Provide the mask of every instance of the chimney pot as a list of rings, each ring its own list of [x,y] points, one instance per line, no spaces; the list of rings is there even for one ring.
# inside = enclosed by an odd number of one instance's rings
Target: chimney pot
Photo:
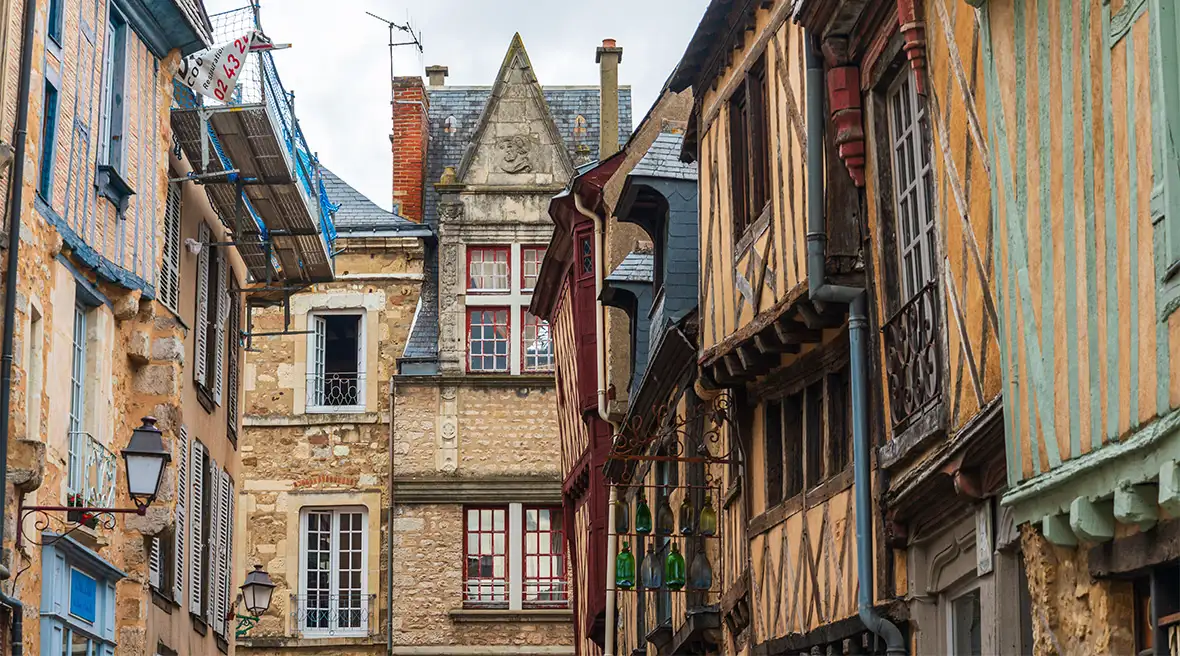
[[[602,48],[612,48],[616,47],[616,39],[604,39],[602,43]]]
[[[429,80],[429,87],[442,87],[445,83],[445,79],[449,74],[448,66],[436,65],[426,67],[425,71]]]

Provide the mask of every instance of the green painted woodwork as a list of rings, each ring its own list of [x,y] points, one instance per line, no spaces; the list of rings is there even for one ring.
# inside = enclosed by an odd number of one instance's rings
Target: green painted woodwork
[[[1159,473],[1158,486],[1158,505],[1171,516],[1176,516],[1180,511],[1180,464],[1175,460],[1168,460],[1161,464]]]
[[[1133,43],[1127,43],[1125,48],[1126,54],[1126,80],[1127,110],[1125,131],[1127,140],[1128,160],[1130,164],[1128,196],[1129,204],[1128,236],[1129,284],[1129,299],[1130,310],[1125,317],[1130,323],[1129,376],[1131,426],[1135,428],[1139,426],[1138,400],[1139,394],[1139,320],[1139,249],[1138,166],[1135,107],[1135,61]]]
[[[1107,415],[1106,435],[1117,435],[1119,423],[1119,406],[1118,399],[1119,383],[1118,304],[1117,268],[1111,264],[1117,260],[1116,225],[1114,183],[1113,107],[1110,99],[1103,99],[1103,127],[1104,141],[1103,150],[1105,211],[1106,281],[1107,369]],[[1111,55],[1109,39],[1102,49],[1102,76],[1104,93],[1110,94],[1112,89]],[[1110,6],[1104,1],[1101,5],[1102,35],[1110,35]]]
[[[1121,523],[1137,525],[1140,530],[1149,530],[1158,522],[1158,509],[1157,505],[1158,493],[1157,486],[1152,484],[1134,485],[1130,481],[1122,480],[1115,488],[1113,503],[1114,518]]]
[[[1115,527],[1113,512],[1113,505],[1111,501],[1092,501],[1085,497],[1077,497],[1071,502],[1069,516],[1069,525],[1076,537],[1089,542],[1104,542],[1113,539]]]
[[[1180,28],[1180,10],[1177,6],[1177,0],[1152,0],[1153,40],[1158,49],[1159,89],[1162,119],[1153,124],[1154,140],[1161,151],[1162,170],[1156,170],[1155,176],[1162,181],[1163,201],[1163,211],[1167,232],[1167,250],[1169,266],[1180,260],[1180,151],[1177,146],[1180,142],[1180,39],[1175,38]]]
[[[1081,410],[1079,364],[1079,349],[1067,347],[1079,342],[1076,249],[1072,247],[1072,238],[1076,233],[1074,212],[1076,203],[1072,197],[1075,190],[1074,171],[1074,103],[1069,100],[1073,98],[1074,88],[1073,67],[1074,39],[1071,1],[1061,4],[1061,26],[1060,60],[1062,67],[1061,83],[1063,139],[1062,152],[1063,201],[1062,206],[1063,232],[1067,237],[1064,250],[1064,268],[1065,306],[1068,385],[1069,431],[1071,455],[1081,453]],[[1050,122],[1051,107],[1046,112],[1043,108],[1042,121]],[[1051,360],[1052,355],[1047,353],[1046,358]]]
[[[1077,538],[1070,526],[1068,516],[1063,514],[1045,515],[1042,520],[1042,532],[1045,538],[1055,545],[1066,547],[1073,547],[1077,545]]]
[[[1082,135],[1084,164],[1083,173],[1083,200],[1085,216],[1086,262],[1086,291],[1088,300],[1087,333],[1090,343],[1097,343],[1099,309],[1097,305],[1097,224],[1094,181],[1095,169],[1093,123],[1094,119],[1091,40],[1092,2],[1081,2],[1081,24],[1083,31],[1081,42],[1081,55],[1083,70],[1079,71],[1082,84]],[[1101,382],[1099,358],[1094,354],[1089,357],[1090,403],[1089,421],[1091,450],[1101,447],[1103,432],[1101,420]]]

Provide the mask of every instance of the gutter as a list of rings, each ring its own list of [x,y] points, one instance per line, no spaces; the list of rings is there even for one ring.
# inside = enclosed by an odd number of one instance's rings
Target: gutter
[[[824,210],[824,148],[823,143],[825,124],[823,93],[825,88],[823,64],[813,45],[806,48],[806,66],[807,194],[807,275],[810,299],[814,302],[829,302],[849,305],[850,377],[853,435],[854,485],[856,525],[858,591],[858,614],[867,629],[885,641],[887,656],[904,656],[907,652],[905,639],[896,625],[878,613],[873,606],[874,588],[871,521],[872,515],[869,423],[868,418],[868,352],[870,340],[868,334],[867,292],[864,288],[828,284],[825,269],[827,237]]]
[[[389,499],[389,507],[387,515],[388,531],[389,538],[387,546],[386,608],[387,612],[386,643],[388,656],[393,656],[394,652],[393,629],[393,589],[394,573],[393,568],[395,503],[395,465],[396,461],[394,428],[396,413],[396,381],[391,377],[389,385],[390,405],[388,440],[390,464],[388,481]]]
[[[24,29],[20,60],[20,73],[17,96],[17,115],[13,141],[15,162],[9,177],[8,239],[6,269],[5,273],[2,345],[0,349],[0,463],[7,463],[10,432],[12,373],[14,354],[17,285],[25,167],[32,65],[32,46],[34,39],[36,0],[25,0],[22,19]],[[3,545],[6,505],[7,467],[0,467],[0,546]],[[0,579],[6,579],[11,575],[6,565],[0,563]],[[14,630],[19,626],[14,620]],[[13,644],[20,644],[18,638]]]

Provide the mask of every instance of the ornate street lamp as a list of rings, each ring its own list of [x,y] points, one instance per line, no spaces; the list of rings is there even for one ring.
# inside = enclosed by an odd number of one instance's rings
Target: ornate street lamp
[[[148,416],[142,419],[142,425],[134,431],[127,448],[122,451],[128,478],[128,490],[134,504],[133,508],[112,508],[86,506],[87,499],[82,499],[80,504],[65,506],[24,506],[24,494],[18,495],[18,530],[15,537],[15,547],[20,549],[24,536],[24,520],[28,514],[37,513],[43,517],[35,523],[36,530],[43,531],[49,527],[50,519],[75,525],[51,540],[55,541],[84,525],[93,522],[100,515],[109,515],[104,522],[105,528],[114,528],[114,514],[132,514],[145,515],[148,507],[157,497],[163,477],[163,471],[172,458],[164,445],[161,432],[154,417]],[[67,519],[61,520],[52,516],[51,512],[66,512]],[[45,544],[29,538],[36,544]]]
[[[157,496],[165,468],[171,458],[170,454],[164,446],[161,431],[156,425],[156,418],[148,416],[143,418],[143,424],[135,430],[128,445],[122,452],[126,467],[129,493],[136,506],[145,510]]]
[[[275,586],[268,573],[258,564],[254,564],[254,570],[248,573],[244,582],[240,587],[240,592],[235,602],[235,609],[238,604],[243,604],[249,615],[236,614],[236,610],[231,610],[227,619],[236,617],[238,624],[235,630],[235,637],[243,637],[254,627],[259,620],[260,616],[268,610]]]

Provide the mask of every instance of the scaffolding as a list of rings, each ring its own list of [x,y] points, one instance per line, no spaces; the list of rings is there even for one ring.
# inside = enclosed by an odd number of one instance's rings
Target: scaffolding
[[[294,112],[294,94],[284,89],[269,49],[248,52],[233,92],[225,102],[212,101],[175,80],[171,119],[177,148],[185,153],[194,169],[185,179],[204,186],[213,207],[230,235],[224,245],[236,247],[249,271],[255,292],[250,300],[253,305],[286,301],[290,293],[312,283],[331,281],[334,276],[332,258],[336,232],[331,215],[338,208],[330,202],[322,182],[318,159],[308,146]],[[231,41],[254,30],[261,32],[256,3],[245,7],[211,15],[216,43]]]

